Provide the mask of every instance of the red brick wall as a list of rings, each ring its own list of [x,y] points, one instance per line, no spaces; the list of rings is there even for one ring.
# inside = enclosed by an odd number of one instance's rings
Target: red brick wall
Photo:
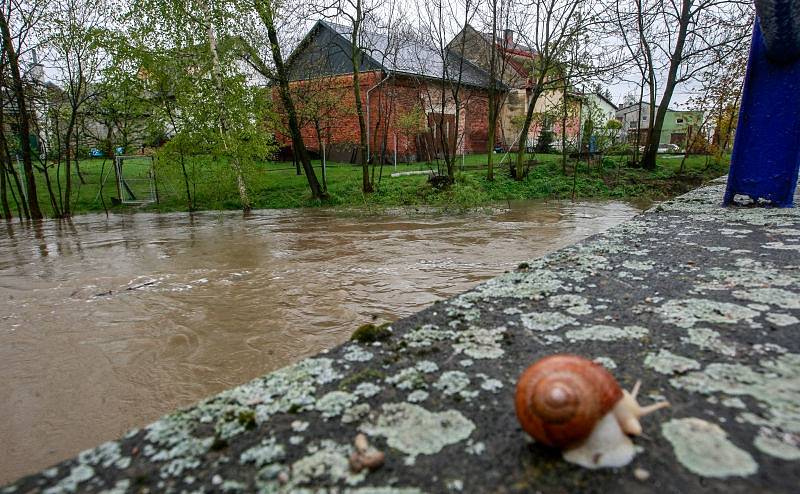
[[[316,112],[327,149],[352,149],[358,145],[360,133],[352,86],[352,74],[306,81],[297,81],[290,84],[301,121],[301,130],[306,147],[313,152],[320,153],[315,124],[308,116]],[[371,154],[379,154],[386,136],[386,155],[390,160],[394,152],[396,137],[398,160],[417,153],[415,139],[405,134],[397,125],[399,117],[419,106],[426,110],[422,97],[426,91],[436,91],[435,82],[417,80],[412,78],[392,77],[369,93],[369,129]],[[464,128],[464,150],[468,153],[486,153],[488,125],[488,99],[486,91],[463,89],[461,97]],[[361,73],[360,81],[362,105],[366,116],[367,91],[381,81],[383,75],[379,72]],[[291,142],[286,131],[278,135],[280,144],[289,146]],[[274,92],[277,107],[280,114],[280,103],[277,92]],[[308,111],[311,107],[317,111]]]

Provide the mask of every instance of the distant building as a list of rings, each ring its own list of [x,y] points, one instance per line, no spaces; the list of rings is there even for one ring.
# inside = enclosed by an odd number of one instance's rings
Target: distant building
[[[688,137],[696,135],[700,130],[703,119],[703,111],[676,110],[668,109],[664,121],[659,138],[659,144],[675,144],[683,148],[686,144]],[[616,118],[622,122],[622,134],[629,143],[636,143],[638,133],[640,145],[645,145],[647,134],[652,123],[648,103],[633,103],[622,107],[616,113]]]
[[[478,31],[468,24],[453,39],[448,45],[454,51],[463,52],[463,56],[487,72],[491,71],[491,55],[493,41],[497,55],[495,65],[495,74],[509,89],[503,96],[498,117],[499,136],[498,145],[507,148],[517,149],[521,126],[531,102],[534,84],[536,78],[532,71],[538,53],[534,49],[515,40],[513,31],[505,30],[502,37],[493,38],[492,34]],[[550,131],[560,140],[561,133],[566,131],[567,139],[574,142],[580,132],[579,115],[580,95],[568,91],[566,96],[570,111],[564,130],[561,129],[562,119],[558,116],[563,112],[564,100],[564,90],[556,88],[545,90],[538,98],[534,110],[536,117],[530,127],[527,139],[527,146],[534,146],[542,127]]]
[[[360,72],[360,92],[367,125],[370,156],[381,155],[385,160],[396,153],[399,159],[426,159],[441,153],[441,133],[446,134],[452,154],[485,152],[488,141],[488,90],[493,82],[486,71],[450,50],[445,55],[416,39],[392,40],[385,34],[366,32],[361,35],[362,57]],[[323,145],[331,159],[357,161],[360,132],[353,91],[351,27],[320,20],[316,23],[287,60],[291,89],[294,94],[305,144],[312,152],[321,153]],[[460,86],[458,122],[452,87]],[[278,136],[284,146],[290,146],[290,138]],[[505,91],[505,85],[494,82],[499,91]]]

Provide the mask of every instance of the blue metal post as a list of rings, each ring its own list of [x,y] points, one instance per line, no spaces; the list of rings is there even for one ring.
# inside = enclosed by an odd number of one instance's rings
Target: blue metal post
[[[747,195],[754,201],[765,200],[772,206],[791,207],[800,165],[800,57],[796,56],[797,47],[790,42],[781,46],[766,46],[761,25],[769,26],[768,40],[780,39],[773,31],[775,22],[761,22],[757,17],[755,25],[743,92],[724,204],[730,205],[736,195]],[[786,32],[787,24],[777,27],[777,32]],[[788,4],[799,0],[782,0]]]

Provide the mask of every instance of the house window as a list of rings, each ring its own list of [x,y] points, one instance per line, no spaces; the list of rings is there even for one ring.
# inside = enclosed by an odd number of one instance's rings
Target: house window
[[[643,115],[642,117],[642,121],[647,121],[647,117],[648,119],[647,115]]]
[[[677,118],[676,121],[677,124],[681,124],[684,123],[684,119],[682,118]]]

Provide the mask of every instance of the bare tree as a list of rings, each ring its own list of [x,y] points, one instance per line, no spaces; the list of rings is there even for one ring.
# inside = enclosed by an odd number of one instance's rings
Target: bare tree
[[[5,60],[11,73],[11,84],[17,116],[17,133],[24,172],[26,196],[16,199],[24,204],[30,217],[35,220],[43,218],[39,205],[30,139],[31,122],[33,115],[26,93],[27,82],[24,77],[22,58],[28,53],[35,49],[43,38],[35,32],[46,18],[46,1],[38,0],[3,0],[0,12],[0,30]],[[5,153],[10,162],[11,155],[8,146],[8,140],[4,135]]]
[[[61,142],[64,148],[65,167],[64,172],[65,183],[62,197],[59,185],[59,193],[62,202],[61,216],[67,217],[71,216],[72,186],[72,167],[73,163],[81,183],[84,182],[79,166],[80,123],[81,113],[89,101],[96,96],[95,88],[107,60],[107,54],[100,41],[111,17],[105,5],[85,0],[66,0],[51,12],[51,19],[49,23],[49,60],[56,72],[55,79],[63,92],[61,100],[64,104],[63,112],[65,120]],[[60,183],[60,173],[56,176]]]
[[[607,24],[621,37],[630,61],[636,68],[639,74],[639,95],[635,102],[638,107],[636,134],[634,142],[633,157],[634,162],[638,162],[638,158],[641,136],[642,108],[645,86],[648,90],[648,137],[651,128],[656,105],[657,85],[652,46],[653,26],[657,18],[658,7],[660,0],[631,0],[621,4],[620,0],[614,0],[613,7],[609,9],[613,14],[613,21]]]
[[[651,126],[641,164],[645,169],[655,169],[658,145],[668,107],[677,86],[693,79],[704,70],[735,53],[748,43],[754,14],[753,2],[741,0],[682,0],[660,3],[660,17],[661,32],[655,36],[654,56],[656,60],[662,60],[666,75],[662,94]]]
[[[285,112],[294,151],[301,163],[309,184],[314,199],[322,199],[327,198],[327,194],[320,185],[313,168],[303,138],[295,105],[289,85],[289,74],[285,64],[279,37],[279,30],[281,23],[279,7],[288,8],[293,6],[284,4],[279,5],[273,0],[253,0],[252,7],[266,32],[269,43],[269,52],[272,64],[268,64],[255,47],[255,44],[246,39],[241,39],[241,47],[245,60],[262,76],[276,83],[279,97]],[[257,28],[253,32],[260,32]]]
[[[562,62],[569,50],[569,46],[579,35],[584,24],[579,8],[581,2],[574,0],[533,0],[521,10],[517,19],[519,35],[535,52],[529,68],[531,82],[525,117],[520,130],[519,143],[516,159],[516,169],[523,170],[529,132],[539,98],[545,91],[562,87],[565,74]]]
[[[465,146],[466,128],[462,129],[462,119],[466,123],[463,115],[471,96],[471,91],[465,84],[465,71],[472,67],[465,57],[467,48],[467,38],[463,36],[450,41],[455,33],[464,31],[476,15],[476,5],[469,0],[465,0],[463,4],[441,0],[433,0],[420,3],[419,10],[422,14],[419,25],[418,43],[429,48],[417,61],[420,73],[428,72],[431,76],[428,83],[421,81],[424,92],[423,103],[429,114],[437,161],[441,157],[445,163],[446,175],[450,182],[454,182],[457,153],[458,147]],[[433,73],[432,67],[439,67],[438,73]]]

